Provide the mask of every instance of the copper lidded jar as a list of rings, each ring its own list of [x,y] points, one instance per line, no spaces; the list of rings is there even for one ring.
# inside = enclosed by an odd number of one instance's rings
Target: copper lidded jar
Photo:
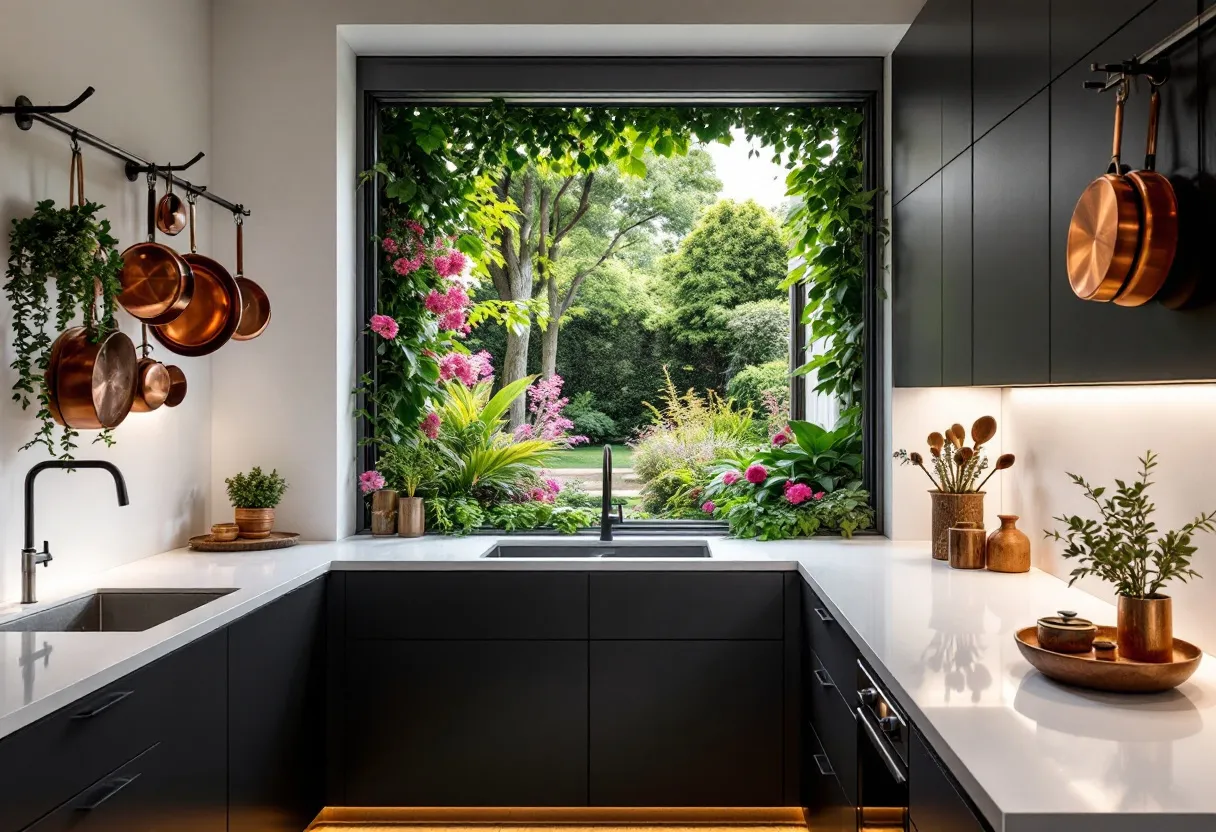
[[[1117,641],[1119,653],[1123,658],[1141,662],[1158,663],[1170,662],[1173,658],[1172,599],[1164,595],[1142,598],[1119,595],[1117,609]]]
[[[983,527],[983,500],[985,492],[954,493],[930,490],[932,513],[932,555],[934,559],[945,561],[949,559],[949,546],[948,531],[963,522],[973,523],[978,527]]]
[[[1089,620],[1077,617],[1075,612],[1061,610],[1057,616],[1038,618],[1036,635],[1040,646],[1045,649],[1062,653],[1083,653],[1091,650],[1097,631],[1096,626]]]
[[[960,521],[948,531],[949,566],[956,569],[983,569],[986,562],[986,541],[985,530],[976,523],[968,521]]]

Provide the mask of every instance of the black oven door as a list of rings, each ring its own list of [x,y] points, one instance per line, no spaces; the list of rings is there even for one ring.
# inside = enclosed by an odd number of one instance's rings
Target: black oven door
[[[855,709],[858,720],[859,742],[858,765],[859,806],[863,828],[868,829],[908,829],[907,749],[910,729],[902,713],[892,704],[889,696],[866,666],[858,661],[858,688]]]

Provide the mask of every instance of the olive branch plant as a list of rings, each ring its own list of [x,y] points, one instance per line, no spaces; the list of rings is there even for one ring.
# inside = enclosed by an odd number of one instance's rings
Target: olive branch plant
[[[1071,480],[1085,491],[1085,495],[1098,509],[1102,522],[1074,515],[1063,515],[1053,518],[1067,529],[1045,531],[1046,538],[1067,544],[1061,555],[1067,559],[1076,559],[1080,565],[1071,572],[1070,585],[1083,576],[1094,575],[1114,585],[1118,594],[1134,598],[1155,598],[1169,581],[1201,577],[1191,566],[1191,558],[1198,548],[1191,543],[1195,532],[1216,532],[1216,511],[1201,514],[1179,529],[1157,534],[1156,524],[1149,518],[1156,508],[1146,493],[1153,483],[1150,478],[1157,465],[1157,455],[1150,450],[1139,460],[1141,467],[1137,479],[1128,483],[1116,478],[1114,496],[1104,498],[1107,487],[1094,487],[1080,475],[1067,473]]]

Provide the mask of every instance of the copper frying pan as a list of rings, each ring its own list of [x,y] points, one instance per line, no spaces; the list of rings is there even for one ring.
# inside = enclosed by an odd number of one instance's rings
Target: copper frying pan
[[[157,205],[156,216],[156,227],[163,233],[170,236],[176,236],[184,229],[187,221],[186,207],[181,198],[174,193],[172,174],[167,178],[167,188]]]
[[[1123,173],[1120,160],[1124,107],[1128,92],[1128,83],[1125,78],[1117,89],[1111,161],[1107,173],[1091,182],[1078,200],[1071,219],[1067,243],[1067,268],[1071,286],[1075,294],[1082,299],[1096,301],[1111,301],[1127,281],[1139,249],[1141,225],[1139,197],[1134,186]]]
[[[185,374],[179,366],[175,365],[165,365],[170,378],[170,385],[169,392],[164,404],[168,407],[175,407],[181,404],[185,399],[187,392],[187,380]]]
[[[1118,305],[1132,307],[1145,304],[1157,294],[1165,283],[1174,261],[1179,239],[1179,222],[1178,199],[1170,179],[1155,171],[1160,102],[1159,85],[1154,84],[1150,101],[1149,124],[1144,169],[1127,174],[1127,178],[1135,189],[1143,207],[1141,243],[1127,283],[1113,301]]]
[[[235,279],[240,291],[241,303],[240,318],[232,339],[239,341],[248,341],[260,336],[265,330],[270,320],[271,310],[269,299],[264,290],[254,281],[243,275],[243,217],[239,214],[233,214],[237,229],[236,256],[237,272]]]
[[[121,289],[118,300],[129,313],[141,321],[154,325],[171,323],[180,316],[192,299],[195,283],[191,266],[171,248],[155,241],[157,203],[155,189],[155,172],[148,175],[148,240],[128,247],[122,254]]]

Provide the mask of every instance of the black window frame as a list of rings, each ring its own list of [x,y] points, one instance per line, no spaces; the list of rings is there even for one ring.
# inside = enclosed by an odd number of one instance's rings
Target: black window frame
[[[883,59],[875,57],[727,58],[693,57],[634,58],[554,57],[360,57],[356,67],[358,171],[370,169],[378,159],[378,112],[381,107],[411,104],[479,104],[495,99],[534,104],[690,104],[757,105],[786,103],[851,104],[861,109],[866,127],[864,153],[865,188],[875,192],[874,211],[877,229],[883,221]],[[869,491],[876,515],[874,533],[883,535],[885,467],[881,463],[884,435],[883,298],[879,233],[870,233],[866,242],[867,278],[864,291],[865,358],[862,421],[863,443],[863,487]],[[360,326],[376,311],[378,285],[375,248],[369,229],[378,213],[378,189],[365,186],[357,205],[357,256]],[[639,533],[701,534],[724,532],[727,524],[716,521],[655,521],[633,521],[617,528],[617,534]],[[791,367],[797,367],[806,347],[805,327],[799,325],[804,298],[798,286],[791,291]],[[375,467],[374,448],[363,443],[370,435],[370,422],[360,418],[356,433],[359,474]],[[357,374],[377,377],[373,337],[364,336],[357,351]],[[807,386],[804,377],[796,376],[791,387],[791,416],[804,417]],[[370,509],[356,490],[360,534],[370,529]]]

